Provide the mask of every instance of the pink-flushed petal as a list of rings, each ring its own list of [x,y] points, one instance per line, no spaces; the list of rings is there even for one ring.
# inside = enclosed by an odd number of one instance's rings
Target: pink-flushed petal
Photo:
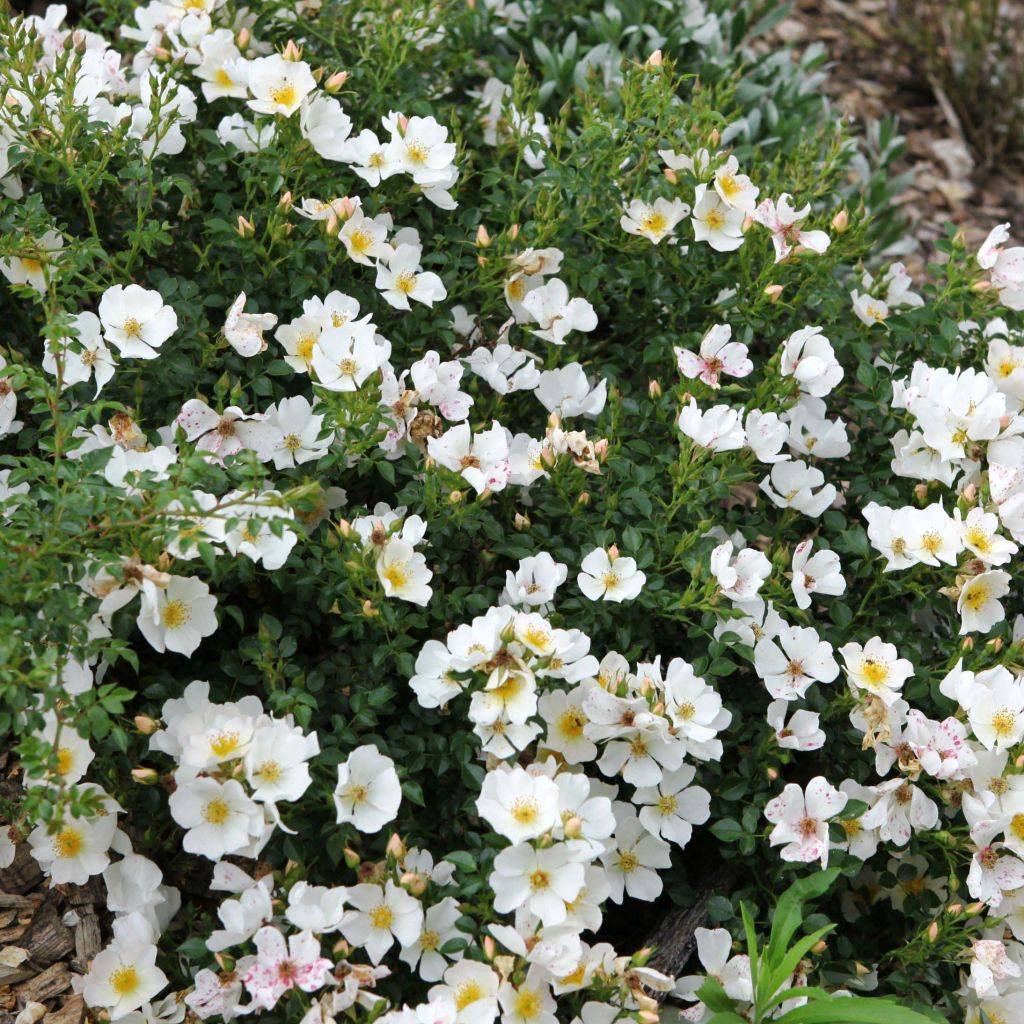
[[[809,782],[806,789],[806,805],[809,815],[817,819],[827,819],[839,813],[845,806],[848,800],[848,796],[832,787],[825,778],[819,776]]]
[[[764,810],[765,817],[769,822],[778,823],[784,820],[795,821],[803,817],[805,808],[803,792],[797,784],[788,784],[780,795],[769,801]]]

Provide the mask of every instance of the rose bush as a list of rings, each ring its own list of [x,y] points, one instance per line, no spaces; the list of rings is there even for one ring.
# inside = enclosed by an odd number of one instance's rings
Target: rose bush
[[[785,8],[727,3],[351,0],[102,2],[71,26],[62,7],[3,23],[0,87],[0,263],[5,331],[0,349],[0,723],[23,791],[1,807],[0,866],[25,843],[53,886],[103,879],[108,943],[80,980],[86,1004],[112,1021],[385,1019],[390,1024],[611,1024],[612,1020],[805,1021],[1020,1020],[1024,955],[1024,618],[1012,570],[1024,532],[1024,254],[1001,225],[975,255],[951,232],[926,280],[911,281],[888,162],[901,143],[888,124],[851,134],[820,96],[822,52],[772,51],[762,38]],[[644,944],[669,908],[702,905],[696,960],[685,969]]]

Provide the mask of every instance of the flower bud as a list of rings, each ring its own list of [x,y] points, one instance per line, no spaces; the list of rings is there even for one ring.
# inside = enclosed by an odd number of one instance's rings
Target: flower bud
[[[302,56],[302,50],[293,40],[289,40],[282,52],[282,56],[285,60],[292,61],[300,61]]]
[[[421,875],[414,872],[404,872],[400,878],[400,883],[407,891],[416,896],[422,895],[426,891],[427,885],[426,879]]]
[[[764,294],[769,300],[773,304],[777,303],[784,289],[784,286],[777,284],[770,284],[764,288]]]
[[[827,943],[824,939],[820,940],[811,947],[811,952],[817,955],[824,953],[827,948]]]
[[[975,645],[973,636],[968,636],[964,638],[961,644],[961,648],[964,652],[973,650]]]
[[[594,447],[595,455],[599,462],[603,462],[607,457],[609,446],[609,442],[607,438],[602,438],[594,443]]]
[[[347,867],[351,869],[357,869],[362,861],[358,854],[350,848],[346,847],[343,854],[344,860]]]
[[[660,399],[664,393],[659,381],[655,379],[650,381],[648,385],[649,396],[654,400]]]
[[[589,505],[591,501],[591,496],[589,492],[583,490],[578,496],[577,500],[577,504],[585,506]]]
[[[933,943],[937,940],[939,932],[939,926],[937,921],[933,921],[929,926],[927,930],[927,940],[931,943]]]
[[[754,221],[752,216],[748,214],[745,217],[741,225],[741,230],[744,234],[748,232],[753,225]]]
[[[159,774],[152,768],[137,767],[131,770],[132,781],[142,785],[151,785],[157,782],[159,778]]]
[[[243,27],[239,32],[237,38],[237,45],[239,49],[244,51],[251,40],[251,30],[247,27]]]
[[[769,780],[773,782],[777,780],[779,776],[779,773],[777,769],[773,767],[768,767],[766,770],[766,775]]]
[[[237,232],[243,239],[248,239],[254,237],[255,232],[255,228],[254,224],[242,215],[238,215]]]
[[[407,116],[403,114],[399,113],[398,118],[398,123],[401,131],[403,135],[407,131],[409,120]]]
[[[848,212],[844,209],[836,213],[831,222],[832,229],[838,233],[843,233],[847,229],[849,222]]]
[[[916,498],[922,503],[927,500],[929,488],[927,482],[920,482],[914,486],[913,490]]]
[[[334,238],[338,236],[341,227],[341,223],[337,215],[332,211],[328,216],[325,222],[324,230],[328,237]]]
[[[489,961],[493,961],[496,951],[496,946],[495,941],[492,936],[486,935],[483,939],[482,945],[485,958]]]
[[[631,967],[642,967],[647,965],[655,951],[653,947],[645,946],[634,953],[630,960]]]
[[[657,49],[646,60],[644,67],[648,69],[652,69],[662,67],[664,62],[662,50]]]
[[[577,839],[581,837],[582,833],[582,820],[577,816],[573,816],[565,822],[563,828],[566,839]]]
[[[348,80],[349,74],[346,70],[335,73],[328,77],[323,87],[329,94],[335,94],[339,92]]]
[[[513,522],[514,528],[517,532],[522,532],[530,528],[532,524],[530,518],[526,515],[517,512],[515,513]]]
[[[620,554],[619,550],[614,543],[607,548],[607,552],[609,560],[613,561],[618,558]]]
[[[665,178],[669,183],[674,185],[678,184],[679,178],[678,174],[674,169],[665,167],[663,171],[663,174]]]
[[[338,521],[336,525],[336,529],[341,536],[347,539],[351,538],[354,532],[350,522],[343,518]]]
[[[645,1024],[657,1024],[660,1020],[659,1014],[653,1010],[643,1010],[638,1013],[639,1020]]]
[[[1019,768],[1024,767],[1024,754],[1017,756],[1014,761],[1015,767]]]
[[[376,617],[380,614],[379,610],[374,607],[371,600],[368,599],[363,602],[362,610],[365,617],[370,618]]]
[[[963,499],[968,503],[973,504],[977,496],[977,488],[975,484],[971,483],[966,486],[963,491],[962,494]]]
[[[973,916],[981,912],[985,905],[983,902],[975,902],[968,905],[965,909],[966,913]]]
[[[152,718],[146,715],[137,715],[134,719],[134,723],[138,732],[147,736],[151,735],[158,730],[158,723]]]
[[[485,248],[489,247],[493,242],[485,225],[481,224],[478,227],[476,234],[476,244],[478,247]]]
[[[517,223],[510,226],[507,233],[510,240],[515,241],[519,234],[520,228],[519,223]]]
[[[390,856],[399,861],[403,859],[406,851],[403,841],[398,833],[392,833],[386,845],[386,853]]]
[[[344,938],[339,938],[332,947],[332,953],[338,957],[347,957],[351,950],[349,943]]]
[[[709,144],[713,147],[717,147],[720,141],[721,136],[717,128],[713,128],[709,137]]]
[[[992,282],[986,279],[975,282],[971,287],[972,291],[981,293],[989,290],[993,287]]]
[[[953,916],[958,916],[964,909],[962,904],[958,903],[952,903],[947,909],[947,913]]]
[[[860,962],[855,962],[855,971],[858,975],[862,976],[867,975],[871,973],[870,969]]]
[[[293,197],[291,191],[286,191],[280,198],[278,202],[278,208],[285,212],[290,212],[293,206]]]
[[[335,201],[335,209],[341,218],[348,220],[360,205],[358,198],[346,196],[340,197]]]
[[[450,504],[455,505],[463,501],[464,493],[458,489],[451,491],[448,497]]]

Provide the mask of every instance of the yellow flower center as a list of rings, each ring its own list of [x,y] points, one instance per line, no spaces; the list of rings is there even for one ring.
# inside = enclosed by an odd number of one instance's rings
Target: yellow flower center
[[[167,629],[178,629],[185,625],[191,618],[191,612],[189,607],[183,600],[175,599],[168,602],[162,612],[162,621]]]
[[[982,583],[973,585],[967,592],[964,601],[965,605],[972,611],[976,613],[980,611],[988,601],[988,588],[986,584]]]
[[[708,227],[713,230],[720,230],[725,224],[725,216],[718,208],[714,208],[705,215],[705,222]]]
[[[743,188],[734,175],[729,173],[719,176],[718,183],[721,192],[728,198],[732,199],[743,192]]]
[[[396,289],[404,294],[409,295],[415,290],[417,279],[417,275],[411,271],[406,271],[399,274],[395,281],[395,285]]]
[[[656,235],[660,235],[664,233],[668,224],[666,216],[662,213],[654,210],[650,210],[640,219],[640,228],[645,232]]]
[[[460,984],[456,991],[455,998],[455,1004],[458,1011],[461,1011],[474,1002],[482,998],[484,993],[481,987],[477,981],[471,979]]]
[[[203,810],[203,817],[209,823],[215,825],[223,825],[227,820],[230,814],[230,808],[226,801],[220,798],[216,798],[207,802]]]
[[[625,851],[620,854],[618,861],[618,868],[625,874],[629,874],[635,871],[639,868],[640,864],[638,856],[633,851]]]
[[[57,751],[57,772],[62,776],[66,775],[71,771],[74,766],[74,756],[71,750],[67,747],[60,747]]]
[[[529,882],[531,890],[536,892],[546,890],[550,884],[550,876],[548,872],[540,869],[535,869],[529,877]]]
[[[989,534],[980,526],[976,525],[967,530],[966,535],[966,540],[968,545],[983,553],[988,553],[992,546]]]
[[[356,360],[352,358],[344,358],[339,362],[338,367],[341,375],[345,376],[354,377],[358,370],[358,364]]]
[[[316,342],[316,338],[312,335],[303,335],[299,340],[296,346],[296,354],[302,359],[307,362],[311,360]]]
[[[79,830],[72,828],[65,828],[53,837],[52,846],[55,855],[60,858],[72,858],[78,856],[84,848],[85,844],[84,836]]]
[[[392,909],[386,904],[380,904],[372,909],[369,913],[370,922],[375,929],[386,930],[391,927],[394,917]]]
[[[556,722],[559,732],[568,739],[579,739],[582,735],[587,719],[580,708],[573,706],[563,711]]]
[[[367,231],[358,227],[350,233],[349,240],[352,249],[360,255],[365,255],[374,243],[373,236]]]
[[[424,952],[436,951],[440,945],[440,936],[437,932],[428,929],[423,932],[421,936],[420,943],[421,947]]]
[[[237,751],[241,743],[241,737],[236,731],[221,731],[213,736],[210,741],[210,749],[213,754],[220,759],[226,758]]]
[[[410,142],[406,139],[406,147],[408,155],[411,161],[415,163],[421,163],[425,162],[429,154],[429,149],[426,145],[419,141]]]
[[[394,589],[399,590],[407,586],[410,580],[410,576],[406,569],[406,563],[400,562],[390,564],[383,569],[382,575],[390,584]]]
[[[119,998],[123,998],[134,993],[139,986],[140,980],[136,969],[130,965],[120,965],[109,977],[109,985]]]
[[[272,759],[263,763],[255,770],[254,775],[265,783],[273,783],[279,781],[283,774],[283,770],[280,764]]]
[[[526,1020],[530,1020],[540,1015],[542,1004],[540,994],[534,990],[524,988],[518,991],[514,1000],[515,1014]]]
[[[368,787],[361,784],[355,784],[349,788],[347,795],[349,800],[355,805],[363,803],[368,799]]]
[[[283,441],[284,447],[289,451],[294,452],[300,450],[303,446],[302,438],[298,435],[293,433],[293,434],[286,435]]]
[[[889,667],[885,662],[875,658],[867,657],[862,661],[861,670],[864,681],[872,687],[876,687],[886,682],[889,676]]]
[[[938,532],[930,531],[924,534],[922,538],[922,546],[925,550],[934,555],[937,551],[941,549],[942,543],[942,537]]]
[[[613,571],[610,570],[602,574],[601,581],[607,590],[613,589],[619,584],[619,576]]]
[[[297,102],[297,90],[291,82],[275,87],[270,90],[270,97],[275,104],[286,107],[291,107]]]
[[[999,738],[1003,738],[1012,734],[1016,725],[1016,715],[1008,708],[1002,707],[993,715],[991,723],[993,730]]]
[[[688,701],[679,706],[676,712],[678,718],[682,719],[684,721],[689,721],[694,718],[696,710],[694,705]]]
[[[532,825],[537,819],[540,809],[536,800],[528,797],[521,797],[514,800],[510,807],[510,813],[513,819],[521,825]]]
[[[546,647],[551,641],[551,636],[549,632],[541,626],[535,625],[531,625],[526,630],[523,636],[524,643],[536,647]]]
[[[129,317],[124,321],[122,329],[127,336],[137,338],[141,336],[142,325],[135,317]]]
[[[233,87],[235,83],[225,69],[223,67],[218,68],[214,76],[214,82],[218,85],[227,88]]]
[[[664,795],[659,800],[657,805],[659,814],[666,817],[675,813],[678,808],[678,800],[676,796],[672,795]]]

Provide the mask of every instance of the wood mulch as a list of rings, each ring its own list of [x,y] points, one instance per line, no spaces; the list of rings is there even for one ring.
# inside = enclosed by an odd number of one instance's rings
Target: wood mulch
[[[912,171],[914,176],[901,201],[919,248],[903,260],[914,277],[921,277],[926,262],[934,256],[934,242],[946,234],[945,223],[951,221],[964,231],[969,250],[975,249],[995,224],[1010,221],[1018,239],[1024,237],[1024,162],[1009,162],[987,169],[981,167],[970,149],[950,100],[927,81],[900,43],[894,21],[893,0],[796,0],[793,12],[771,32],[770,42],[792,44],[798,52],[817,41],[824,45],[830,60],[826,88],[837,110],[861,124],[889,116],[898,118],[900,134],[906,137],[906,152],[895,162],[894,173]]]
[[[93,877],[87,885],[49,887],[24,838],[17,840],[14,862],[0,872],[0,1024],[81,1024],[87,1012],[81,996],[73,990],[73,978],[84,974],[91,960],[102,947],[99,915],[105,912],[105,892],[101,878]],[[18,766],[0,753],[0,799],[16,803],[21,795]],[[7,827],[0,818],[0,828]]]

